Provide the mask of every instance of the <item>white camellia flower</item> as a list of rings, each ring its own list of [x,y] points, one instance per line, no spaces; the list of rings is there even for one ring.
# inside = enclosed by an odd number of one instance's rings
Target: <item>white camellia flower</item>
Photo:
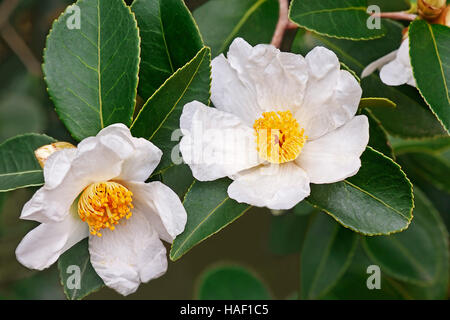
[[[414,78],[409,53],[409,38],[406,38],[402,43],[399,49],[392,52],[369,64],[363,71],[361,75],[362,78],[366,77],[373,73],[375,70],[380,69],[380,78],[382,82],[390,86],[397,86],[405,84],[416,87],[416,82]]]
[[[162,151],[145,139],[132,137],[128,128],[121,124],[114,124],[100,131],[96,137],[89,137],[80,142],[77,148],[63,149],[52,154],[45,163],[44,170],[45,185],[37,191],[30,201],[26,203],[21,214],[21,218],[41,222],[39,226],[27,234],[16,249],[16,255],[19,262],[29,268],[41,270],[53,264],[61,254],[84,238],[89,237],[89,250],[92,266],[107,286],[125,295],[135,292],[142,281],[147,282],[164,274],[167,268],[166,250],[160,239],[170,242],[185,229],[187,214],[178,197],[171,189],[159,182],[144,183],[160,162]]]
[[[281,52],[272,45],[251,46],[241,38],[236,38],[231,45],[226,59],[222,54],[212,61],[212,101],[215,107],[208,107],[197,101],[185,104],[180,122],[183,137],[180,143],[180,150],[185,161],[190,167],[195,178],[204,182],[229,176],[233,181],[228,189],[229,196],[239,202],[277,210],[291,208],[310,194],[310,183],[322,184],[336,182],[356,174],[361,166],[360,157],[368,144],[369,134],[368,118],[363,115],[355,117],[363,89],[349,72],[341,70],[337,56],[331,51],[322,47],[316,47],[305,58],[300,55]]]

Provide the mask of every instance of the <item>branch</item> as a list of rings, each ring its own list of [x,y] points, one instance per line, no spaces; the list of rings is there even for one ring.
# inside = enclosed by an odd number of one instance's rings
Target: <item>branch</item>
[[[370,15],[373,17],[388,18],[396,20],[403,20],[412,21],[416,19],[417,17],[417,15],[404,12],[384,12],[380,13],[374,13]]]
[[[279,17],[277,25],[272,39],[271,44],[278,48],[280,48],[285,32],[288,27],[290,22],[288,16],[288,0],[279,0]]]
[[[36,76],[40,76],[42,75],[40,63],[35,57],[30,49],[25,42],[12,26],[8,22],[10,16],[19,4],[19,0],[6,0],[0,4],[0,35],[11,49],[19,58],[26,67],[28,71],[32,74]]]

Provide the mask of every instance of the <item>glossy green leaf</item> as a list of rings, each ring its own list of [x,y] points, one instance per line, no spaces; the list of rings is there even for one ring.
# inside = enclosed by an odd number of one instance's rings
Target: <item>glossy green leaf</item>
[[[253,46],[262,43],[270,43],[278,20],[278,1],[274,0],[210,0],[194,11],[194,17],[197,22],[204,40],[205,44],[211,47],[213,57],[226,52],[229,46],[236,37],[242,37]]]
[[[4,192],[26,187],[39,186],[44,183],[43,171],[35,157],[34,151],[40,147],[56,141],[54,139],[45,135],[33,134],[27,134],[8,139],[0,145],[0,192]]]
[[[108,125],[121,122],[127,125],[131,123],[136,98],[140,43],[137,26],[134,16],[123,0],[112,0],[108,1],[96,0],[80,0],[75,4],[79,7],[80,19],[80,28],[72,24],[77,11],[71,6],[55,21],[48,37],[44,57],[44,72],[49,94],[55,105],[58,115],[74,137],[79,140],[97,134],[100,130]],[[76,27],[70,30],[68,26]]]
[[[450,135],[450,95],[449,91],[450,81],[450,28],[439,24],[430,24],[423,20],[416,20],[409,26],[410,52],[411,62],[418,89],[436,116],[442,123]]]
[[[361,113],[368,117],[369,121],[369,141],[368,145],[374,149],[395,160],[393,153],[388,137],[387,133],[378,120],[374,118],[370,110],[366,109]]]
[[[358,235],[350,230],[344,228],[337,223],[330,217],[323,213],[319,213],[314,220],[308,230],[304,244],[301,256],[300,275],[301,273],[301,299],[317,299],[323,297],[336,283],[351,263],[358,241]]]
[[[229,179],[226,178],[209,182],[205,182],[195,181],[186,194],[183,203],[187,213],[188,220],[184,232],[174,240],[170,253],[171,260],[177,260],[196,245],[212,235],[216,233],[238,218],[248,210],[250,206],[246,204],[241,204],[229,198],[227,193],[227,189],[230,183]]]
[[[433,283],[437,280],[439,265],[444,259],[449,259],[446,250],[447,236],[441,232],[445,227],[438,213],[430,205],[422,193],[416,190],[415,193],[415,200],[414,219],[407,231],[398,234],[389,236],[371,237],[366,237],[363,242],[365,250],[374,263],[380,266],[384,272],[397,279],[419,285],[425,285]]]
[[[375,5],[379,6],[381,10],[381,12],[404,11],[410,9],[411,5],[409,1],[407,0],[368,0],[367,3],[368,6]]]
[[[390,137],[389,139],[394,149],[396,154],[401,154],[411,152],[442,152],[446,150],[450,149],[450,137],[446,136],[437,136],[439,137],[424,139],[403,139],[394,137]]]
[[[254,273],[243,267],[234,265],[228,266],[220,266],[214,267],[208,270],[201,276],[197,294],[197,298],[201,300],[266,300],[271,299],[271,295],[269,291],[259,278]]]
[[[373,114],[390,134],[410,138],[418,138],[431,137],[444,134],[445,132],[440,123],[432,113],[415,88],[406,85],[397,87],[384,85],[375,73],[361,80],[361,85],[363,89],[363,96],[368,98],[377,97],[388,98],[396,104],[397,108],[370,108]],[[325,46],[337,54],[340,60],[360,75],[366,65],[399,48],[401,42],[403,25],[386,19],[385,24],[387,32],[386,36],[380,39],[365,41],[354,41],[330,38],[300,30],[297,35],[291,51],[305,55],[315,46]]]
[[[358,173],[354,176],[340,182],[329,184],[311,185],[311,196],[306,200],[329,214],[344,226],[363,234],[370,235],[379,235],[395,233],[406,229],[412,220],[413,198],[411,184],[399,165],[379,152],[368,147],[361,157],[362,164]]]
[[[58,267],[60,275],[60,279],[64,289],[64,292],[69,300],[78,300],[82,299],[91,293],[97,291],[104,286],[103,280],[99,277],[93,268],[90,261],[90,257],[88,249],[88,239],[84,239],[78,243],[61,255],[58,261]],[[80,280],[79,287],[76,286],[74,280],[74,269],[70,266],[75,266],[79,268],[80,272]]]
[[[366,0],[292,0],[289,13],[290,19],[299,26],[323,35],[344,39],[363,40],[367,40],[382,37],[386,32],[385,28],[381,24],[381,28],[368,29],[368,22],[369,16],[367,12]]]
[[[183,0],[135,0],[131,8],[135,14],[138,24],[141,41],[141,61],[139,75],[139,94],[145,101],[175,72],[191,60],[203,46],[202,40],[197,27],[190,12],[185,5]]]
[[[364,108],[375,108],[379,107],[386,108],[395,108],[396,104],[392,101],[386,98],[361,98],[359,106],[359,108],[363,109]]]
[[[194,180],[192,173],[188,165],[184,164],[174,165],[169,167],[161,172],[162,180],[163,183],[168,186],[174,191],[175,191],[180,198],[183,199],[190,186],[191,186]]]
[[[163,151],[163,156],[160,164],[155,173],[173,164],[172,163],[171,157],[174,147],[179,143],[173,137],[175,130],[179,129],[179,123],[184,105],[192,101],[196,100],[209,105],[211,73],[210,63],[211,59],[209,48],[204,47],[190,62],[171,76],[150,98],[142,108],[136,118],[131,127],[132,135],[138,137],[142,137],[151,141]]]
[[[437,153],[426,153],[410,152],[399,157],[399,161],[401,161],[402,165],[408,173],[411,172],[414,176],[414,178],[418,178],[426,181],[434,185],[440,189],[449,193],[450,193],[450,160]]]
[[[290,211],[281,215],[271,217],[271,224],[269,236],[269,248],[271,252],[280,255],[286,255],[300,252],[310,220],[311,215],[298,215],[291,211]],[[311,213],[313,209],[309,211]]]

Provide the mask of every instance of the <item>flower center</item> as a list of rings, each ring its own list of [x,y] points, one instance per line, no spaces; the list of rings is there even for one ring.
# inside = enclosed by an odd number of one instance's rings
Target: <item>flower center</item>
[[[300,153],[307,138],[304,134],[304,129],[301,129],[297,121],[292,115],[290,110],[282,112],[281,111],[275,112],[264,112],[261,118],[257,119],[254,124],[255,135],[257,136],[257,149],[259,156],[268,161],[277,164],[295,160]]]
[[[90,233],[101,237],[103,235],[99,232],[101,229],[108,228],[113,231],[122,218],[129,219],[132,214],[131,209],[133,208],[132,201],[132,192],[120,184],[115,182],[102,182],[89,185],[83,192],[80,197],[78,203],[78,214],[82,221],[88,222]]]

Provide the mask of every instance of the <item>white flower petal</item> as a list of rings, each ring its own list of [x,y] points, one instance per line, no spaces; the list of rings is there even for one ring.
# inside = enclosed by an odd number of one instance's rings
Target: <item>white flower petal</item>
[[[161,151],[150,142],[132,137],[128,128],[122,124],[116,124],[103,129],[97,136],[84,139],[75,149],[68,149],[57,152],[48,159],[44,168],[45,185],[37,191],[30,201],[26,203],[22,211],[21,218],[41,222],[62,221],[72,204],[85,187],[93,183],[107,181],[114,179],[118,180],[122,179],[126,180],[145,181],[158,164],[162,155]]]
[[[81,240],[89,235],[88,225],[79,218],[73,208],[71,213],[67,215],[63,221],[57,222],[43,223],[28,233],[21,241],[16,250],[16,256],[18,261],[25,266],[31,269],[43,270],[53,264],[59,257],[63,253]]]
[[[234,174],[238,172],[255,166],[260,163],[257,153],[255,137],[253,129],[243,124],[237,116],[204,105],[199,102],[195,101],[184,106],[183,112],[180,121],[180,126],[184,136],[180,143],[180,150],[184,160],[190,167],[196,180],[207,181],[213,180]]]
[[[64,179],[66,175],[69,171],[73,160],[76,156],[77,151],[75,147],[70,149],[65,149],[57,151],[50,156],[45,163],[44,170],[44,178],[45,184],[47,189],[53,189],[59,186]]]
[[[394,60],[383,67],[380,72],[380,78],[382,82],[390,86],[397,86],[405,84],[409,81],[410,77],[408,70],[404,65],[397,60]]]
[[[153,182],[149,183],[137,182],[125,182],[127,188],[133,192],[133,204],[136,211],[145,215],[154,229],[155,229],[163,240],[172,243],[176,236],[183,232],[187,221],[187,214],[180,200],[175,192],[161,182]]]
[[[122,180],[139,181],[144,181],[148,178],[158,165],[162,156],[162,151],[147,139],[141,138],[136,138],[131,135],[129,128],[122,124],[115,124],[109,126],[101,131],[98,136],[118,135],[123,137],[126,142],[125,145],[132,146],[133,148],[132,152],[127,152],[128,156],[124,160],[121,174],[116,179]],[[117,148],[123,148],[121,143]]]
[[[211,100],[216,108],[225,112],[231,113],[239,117],[243,122],[249,126],[259,117],[263,111],[257,102],[256,94],[253,89],[241,81],[236,71],[230,65],[222,53],[212,61],[212,72],[211,95]]]
[[[113,139],[98,139],[93,137],[85,139],[81,142],[76,150],[76,154],[73,158],[69,169],[56,187],[54,180],[50,180],[50,187],[46,184],[35,193],[30,201],[27,202],[23,208],[21,215],[21,219],[33,220],[45,223],[53,221],[63,221],[72,204],[85,187],[92,183],[102,181],[107,181],[119,176],[123,162],[118,150],[112,149],[110,145]],[[51,175],[50,171],[44,168],[47,176]]]
[[[259,118],[264,111],[288,110],[295,111],[302,103],[308,75],[305,59],[300,55],[282,52],[270,45],[259,45],[252,47],[241,38],[236,38],[230,46],[228,54],[228,60],[222,55],[214,59],[212,65],[212,100],[217,109],[235,114],[243,120],[247,125],[252,126],[255,120]]]
[[[416,87],[416,83],[413,74],[409,53],[409,38],[406,38],[402,43],[398,51],[394,60],[384,66],[383,67],[380,72],[380,78],[382,82],[390,86],[397,86],[401,85],[406,84]]]
[[[348,122],[356,113],[362,93],[362,90],[357,80],[348,72],[340,69],[339,61],[335,53],[323,47],[316,47],[307,54],[306,59],[309,70],[309,79],[307,85],[305,97],[302,106],[295,115],[301,127],[305,129],[306,134],[310,140],[316,139]]]
[[[366,67],[361,74],[361,78],[364,78],[370,75],[378,69],[380,69],[386,64],[390,62],[396,58],[398,50],[396,50],[378,59],[366,66]]]
[[[166,249],[159,238],[158,234],[151,226],[143,214],[134,210],[133,216],[128,220],[119,223],[113,231],[106,229],[102,232],[104,236],[100,237],[91,235],[89,239],[89,249],[92,266],[108,287],[112,288],[123,295],[127,295],[136,291],[141,282],[144,283],[159,277],[165,273],[167,269],[167,264]]]
[[[305,171],[293,162],[289,162],[280,165],[262,166],[243,172],[232,178],[235,179],[228,188],[228,195],[237,201],[260,207],[266,207],[276,210],[286,210],[291,208],[310,194],[309,179]]]
[[[308,175],[311,183],[331,183],[343,180],[357,173],[361,165],[360,157],[367,145],[369,138],[369,126],[367,117],[363,115],[355,117],[345,125],[330,133],[316,140],[306,143],[296,161],[298,165],[304,169]]]

